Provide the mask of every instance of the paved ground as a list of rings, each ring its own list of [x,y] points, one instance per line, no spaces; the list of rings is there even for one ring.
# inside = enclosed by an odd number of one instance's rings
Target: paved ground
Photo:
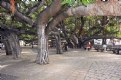
[[[121,55],[117,55],[113,54],[110,52],[106,52],[100,53],[102,52],[89,51],[79,50],[81,49],[71,50],[61,55],[55,54],[55,50],[53,49],[50,50],[50,64],[44,65],[39,65],[35,63],[34,63],[37,51],[35,49],[33,50],[26,48],[25,48],[22,53],[21,58],[17,60],[13,60],[10,56],[7,57],[1,54],[0,57],[0,80],[121,80]]]

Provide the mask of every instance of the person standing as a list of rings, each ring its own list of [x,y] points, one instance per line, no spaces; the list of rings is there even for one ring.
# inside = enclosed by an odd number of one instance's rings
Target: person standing
[[[106,53],[107,50],[107,45],[105,44],[103,44],[103,48]]]
[[[88,42],[86,46],[86,50],[90,51],[88,50],[90,50],[92,45],[91,46],[91,42]]]

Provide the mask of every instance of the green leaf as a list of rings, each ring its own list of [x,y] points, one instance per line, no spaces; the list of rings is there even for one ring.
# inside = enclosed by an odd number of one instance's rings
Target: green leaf
[[[62,5],[66,4],[73,5],[75,2],[75,0],[62,0],[62,4],[61,2]]]
[[[96,2],[96,0],[81,0],[83,4],[87,6],[89,4]]]
[[[79,2],[77,3],[83,3],[81,4],[86,5],[96,2],[96,0],[62,0],[62,4],[61,2],[62,5],[67,4],[71,5],[70,6],[74,5],[75,1]]]

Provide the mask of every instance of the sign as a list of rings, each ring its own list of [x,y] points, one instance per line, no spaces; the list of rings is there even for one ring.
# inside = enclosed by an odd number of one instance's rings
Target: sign
[[[100,39],[94,39],[94,45],[102,45],[102,41],[104,40]]]

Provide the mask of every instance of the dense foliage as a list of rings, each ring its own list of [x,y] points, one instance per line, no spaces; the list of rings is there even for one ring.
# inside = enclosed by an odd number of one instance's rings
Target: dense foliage
[[[66,4],[73,5],[76,3],[77,4],[82,4],[86,6],[86,5],[96,2],[96,0],[62,0],[62,4]]]

